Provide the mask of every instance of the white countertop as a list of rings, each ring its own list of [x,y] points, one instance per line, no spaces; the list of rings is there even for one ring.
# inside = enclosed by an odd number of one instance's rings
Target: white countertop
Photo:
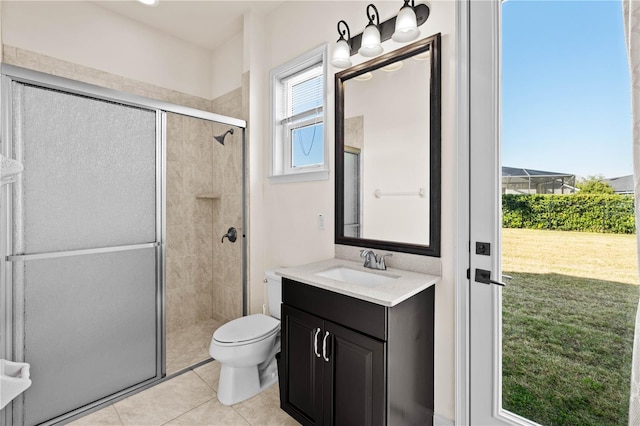
[[[346,260],[333,258],[322,261],[299,266],[277,269],[276,274],[299,282],[381,305],[390,307],[394,306],[438,282],[441,277],[392,268],[383,271],[364,268],[362,264]],[[370,287],[354,284],[320,276],[315,274],[339,266],[369,273],[394,277],[395,279]]]

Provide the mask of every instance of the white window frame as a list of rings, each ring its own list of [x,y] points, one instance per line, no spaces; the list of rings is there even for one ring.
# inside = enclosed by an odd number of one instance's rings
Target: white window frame
[[[327,43],[274,69],[270,73],[270,86],[271,112],[270,116],[271,126],[271,173],[269,177],[273,182],[295,182],[325,180],[329,179],[329,156],[327,116],[328,69],[327,64]],[[293,168],[291,162],[291,130],[320,122],[312,118],[302,121],[298,121],[295,125],[286,122],[284,114],[285,107],[284,102],[280,95],[286,80],[293,75],[319,64],[321,65],[323,80],[323,106],[317,110],[321,113],[323,128],[323,163],[303,167]]]

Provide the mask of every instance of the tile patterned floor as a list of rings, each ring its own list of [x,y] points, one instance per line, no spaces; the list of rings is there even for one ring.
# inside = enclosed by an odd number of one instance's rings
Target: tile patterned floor
[[[163,425],[180,426],[198,426],[203,425],[238,426],[255,425],[275,426],[298,425],[296,421],[279,408],[279,393],[277,383],[255,397],[232,406],[225,406],[219,403],[216,393],[221,364],[215,361],[197,368],[116,403],[71,423],[74,426],[159,426]]]
[[[189,367],[200,362],[210,358],[209,351],[209,347],[214,331],[222,325],[220,322],[210,319],[187,328],[168,333],[166,339],[166,373],[169,375]]]

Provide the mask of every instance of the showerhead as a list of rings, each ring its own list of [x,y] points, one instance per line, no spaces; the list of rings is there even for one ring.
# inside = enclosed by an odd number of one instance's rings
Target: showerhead
[[[228,130],[223,134],[218,136],[214,136],[214,139],[220,143],[220,144],[224,145],[224,141],[227,134],[234,134],[234,132],[233,128],[231,128]]]

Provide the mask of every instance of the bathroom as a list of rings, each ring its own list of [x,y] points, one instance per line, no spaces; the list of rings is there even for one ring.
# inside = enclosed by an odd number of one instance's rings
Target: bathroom
[[[146,7],[133,1],[114,6],[98,2],[4,2],[0,2],[2,57],[4,63],[240,120],[221,123],[167,112],[166,181],[166,293],[167,375],[206,360],[211,328],[243,315],[266,312],[265,270],[311,263],[335,257],[359,261],[359,247],[335,243],[334,102],[333,75],[342,70],[327,66],[325,139],[328,174],[316,180],[288,182],[272,177],[270,73],[282,65],[326,44],[330,55],[338,35],[335,26],[341,19],[349,23],[352,33],[362,32],[366,24],[365,2],[301,2],[212,2],[211,7],[188,2],[167,2],[174,12],[157,19],[145,21]],[[453,1],[429,2],[429,19],[420,27],[422,39],[438,33],[442,34],[441,191],[440,257],[394,252],[388,266],[441,276],[435,292],[435,329],[434,408],[437,424],[452,424],[456,414],[456,258],[460,250],[456,219],[458,166],[456,146],[456,7]],[[198,19],[201,24],[222,27],[217,40],[190,41],[189,22]],[[375,2],[382,19],[396,15],[402,3],[398,1]],[[172,345],[172,332],[191,327],[206,340],[175,335]],[[238,231],[238,241],[220,240],[232,226]],[[235,133],[226,135],[223,145],[214,139],[233,127]],[[4,409],[3,422],[9,426],[13,422]],[[170,30],[172,16],[182,24]],[[366,59],[354,55],[354,66]],[[182,189],[170,186],[182,181]],[[182,303],[171,304],[172,297]]]

